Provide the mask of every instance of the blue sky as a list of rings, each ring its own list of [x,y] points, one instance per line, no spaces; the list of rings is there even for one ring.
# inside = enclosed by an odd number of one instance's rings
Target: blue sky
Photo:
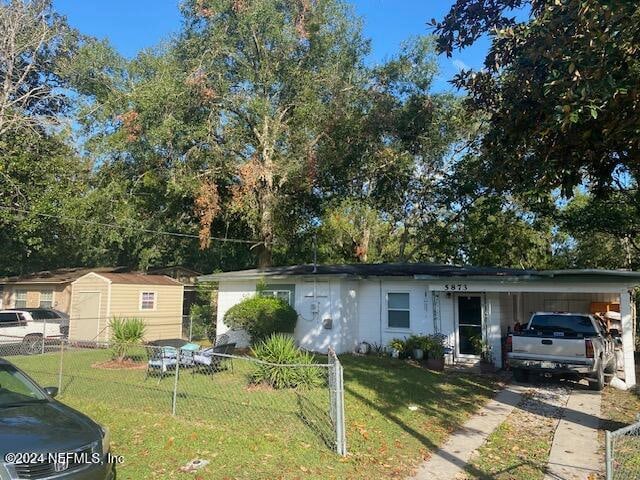
[[[53,0],[57,11],[67,16],[71,24],[87,34],[102,38],[107,38],[125,56],[132,57],[142,48],[154,46],[179,30],[181,21],[178,6],[179,0],[112,0],[100,2],[72,0]],[[365,34],[372,40],[372,53],[369,60],[373,63],[377,63],[394,54],[398,49],[402,41],[413,35],[429,33],[427,23],[431,18],[442,19],[452,2],[448,0],[349,0],[354,6],[357,14],[363,17]],[[440,58],[441,74],[435,84],[436,90],[450,90],[451,86],[446,81],[461,67],[480,68],[488,46],[488,41],[484,40],[449,59],[444,57]]]

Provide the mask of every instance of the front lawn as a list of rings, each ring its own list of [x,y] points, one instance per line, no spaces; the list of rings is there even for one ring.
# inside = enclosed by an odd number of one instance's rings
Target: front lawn
[[[225,371],[209,376],[184,371],[180,378],[176,418],[171,416],[171,395],[174,379],[172,375],[158,383],[154,377],[144,382],[144,370],[108,370],[91,367],[109,356],[109,352],[100,349],[64,353],[63,369],[65,373],[61,400],[87,413],[111,429],[114,452],[125,457],[125,463],[119,467],[119,479],[195,477],[180,471],[180,467],[196,457],[211,462],[196,474],[196,478],[404,478],[475,411],[494,395],[497,384],[495,378],[454,373],[431,372],[405,362],[386,358],[343,356],[348,456],[341,459],[326,446],[328,395],[326,387],[298,392],[247,387],[248,362],[235,361],[234,372]],[[43,384],[56,385],[60,355],[51,353],[46,355],[10,358]]]

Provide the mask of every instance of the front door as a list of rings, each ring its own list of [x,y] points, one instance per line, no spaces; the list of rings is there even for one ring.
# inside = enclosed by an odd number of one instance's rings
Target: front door
[[[458,357],[469,358],[478,358],[481,354],[481,343],[483,339],[482,316],[482,297],[479,295],[462,295],[457,297],[457,311],[456,352]]]

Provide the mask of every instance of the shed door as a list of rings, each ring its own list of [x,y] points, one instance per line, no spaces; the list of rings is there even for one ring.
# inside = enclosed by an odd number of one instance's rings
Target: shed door
[[[99,315],[101,296],[100,292],[78,292],[74,294],[76,298],[74,304],[73,319],[74,327],[74,338],[77,340],[95,340],[98,334],[99,324]]]

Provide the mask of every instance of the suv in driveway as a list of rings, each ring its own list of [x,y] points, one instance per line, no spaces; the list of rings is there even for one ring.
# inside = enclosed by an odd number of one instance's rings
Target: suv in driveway
[[[14,347],[14,353],[29,354],[40,353],[47,344],[57,342],[63,338],[60,325],[54,322],[48,323],[41,321],[35,321],[28,312],[17,310],[2,310],[0,313],[0,347]]]
[[[7,310],[12,310],[18,312],[28,314],[31,318],[33,320],[37,322],[55,323],[59,325],[61,334],[68,337],[69,327],[69,316],[63,312],[50,308],[14,308]]]
[[[36,479],[67,480],[115,480],[115,464],[109,461],[110,436],[108,431],[85,415],[55,400],[57,387],[41,388],[23,372],[6,360],[0,359],[0,480]]]

